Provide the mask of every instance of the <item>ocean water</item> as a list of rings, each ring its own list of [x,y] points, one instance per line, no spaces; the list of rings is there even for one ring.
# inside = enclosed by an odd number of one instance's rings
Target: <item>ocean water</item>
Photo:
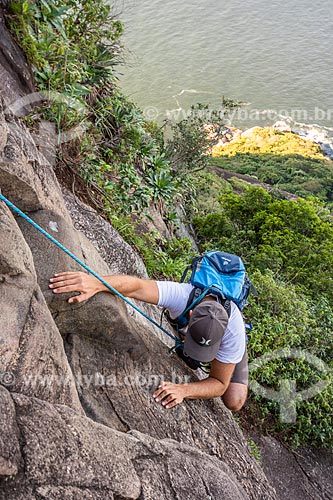
[[[231,0],[226,2],[187,0],[121,0],[115,6],[125,24],[124,45],[127,51],[125,64],[121,69],[120,81],[123,88],[144,110],[148,118],[162,120],[166,115],[176,119],[186,115],[191,105],[200,102],[205,102],[218,109],[222,96],[247,103],[233,118],[233,123],[243,129],[253,126],[273,123],[282,117],[288,117],[292,126],[301,128],[303,124],[318,124],[318,128],[333,136],[333,0],[322,0],[318,3],[311,0]]]

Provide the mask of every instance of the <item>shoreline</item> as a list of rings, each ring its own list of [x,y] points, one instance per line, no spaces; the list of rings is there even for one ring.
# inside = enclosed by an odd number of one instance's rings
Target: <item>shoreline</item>
[[[321,149],[323,156],[333,161],[333,137],[329,137],[326,131],[315,125],[300,124],[302,128],[294,128],[285,121],[279,120],[272,125],[262,126],[256,126],[242,130],[232,125],[232,124],[224,126],[222,130],[222,138],[215,147],[222,147],[232,142],[239,137],[245,137],[250,135],[257,129],[261,130],[268,129],[273,129],[281,132],[282,133],[291,133],[296,135],[302,139],[307,140],[318,145]]]

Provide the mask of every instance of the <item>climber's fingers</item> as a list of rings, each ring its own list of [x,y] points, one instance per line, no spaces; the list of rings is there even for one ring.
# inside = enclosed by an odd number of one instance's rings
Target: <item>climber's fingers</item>
[[[170,409],[181,403],[183,400],[174,399],[165,406],[168,409]]]
[[[54,276],[55,278],[65,276],[71,276],[71,275],[75,276],[83,273],[81,272],[83,271],[63,271],[65,272],[55,273]]]
[[[153,396],[157,402],[161,401],[167,394],[167,393],[159,388],[159,389],[154,392]]]
[[[168,392],[165,390],[167,386],[167,384],[166,382],[162,382],[158,387],[153,394],[153,396],[156,400],[158,402],[162,400],[166,395],[167,397]]]
[[[64,272],[55,274],[53,278],[50,279],[49,287],[53,290],[53,293],[57,294],[77,292],[81,294],[74,297],[72,297],[67,301],[70,303],[79,303],[87,300],[98,292],[98,280],[94,277],[83,272]]]
[[[185,393],[184,392],[184,384],[176,384],[168,382],[162,382],[158,388],[154,393],[153,396],[157,402],[161,402],[162,405],[169,409],[179,404],[183,401]]]
[[[65,291],[64,288],[69,288],[71,289],[67,291],[80,291],[78,288],[80,284],[80,282],[77,277],[73,279],[68,279],[51,283],[49,284],[49,288],[54,289],[52,290],[56,293],[62,293]]]
[[[175,394],[171,394],[169,395],[163,399],[162,404],[164,406],[168,409],[173,407],[182,402],[183,399],[178,396]]]
[[[77,279],[79,280],[84,278],[88,274],[78,271],[76,272],[65,272],[54,274],[54,275],[50,280],[51,283],[55,283],[72,279]]]
[[[69,298],[68,301],[70,303],[80,303],[85,301],[89,299],[87,298],[90,298],[90,295],[88,294],[82,293],[82,294]]]
[[[165,398],[168,394],[169,395],[172,389],[178,385],[172,383],[163,381],[156,390],[153,395],[153,396],[158,402]]]
[[[75,283],[71,284],[65,283],[60,286],[57,285],[57,288],[53,289],[53,292],[56,293],[62,293],[79,292],[83,291],[79,285],[80,284],[73,282]]]

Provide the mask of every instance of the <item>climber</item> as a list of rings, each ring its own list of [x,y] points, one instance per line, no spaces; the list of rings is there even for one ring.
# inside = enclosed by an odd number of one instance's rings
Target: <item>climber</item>
[[[190,318],[184,342],[184,352],[193,359],[204,362],[211,362],[211,369],[208,377],[202,380],[185,384],[177,384],[169,382],[162,382],[152,396],[166,408],[171,408],[181,403],[185,398],[192,399],[207,399],[221,396],[226,407],[233,411],[239,411],[246,401],[248,388],[248,365],[244,323],[240,312],[236,305],[231,302],[231,309],[229,319],[227,312],[214,296],[208,295],[190,313]],[[186,307],[189,296],[193,286],[187,283],[148,280],[126,275],[113,275],[102,278],[124,296],[167,308],[171,318],[177,317]],[[109,291],[106,286],[93,276],[83,272],[63,272],[54,275],[50,280],[49,286],[55,294],[73,292],[79,293],[69,298],[68,303],[80,303],[90,298],[99,292],[105,292]]]

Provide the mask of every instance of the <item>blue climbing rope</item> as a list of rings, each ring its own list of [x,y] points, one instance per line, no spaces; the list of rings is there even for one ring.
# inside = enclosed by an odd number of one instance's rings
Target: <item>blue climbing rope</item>
[[[66,248],[64,246],[30,218],[4,196],[0,192],[0,201],[3,201],[6,205],[30,224],[42,234],[51,241],[59,248],[69,256],[82,267],[107,287],[112,293],[120,298],[154,325],[167,335],[178,344],[180,339],[173,335],[165,329],[132,302],[121,294],[83,262],[79,259]]]

